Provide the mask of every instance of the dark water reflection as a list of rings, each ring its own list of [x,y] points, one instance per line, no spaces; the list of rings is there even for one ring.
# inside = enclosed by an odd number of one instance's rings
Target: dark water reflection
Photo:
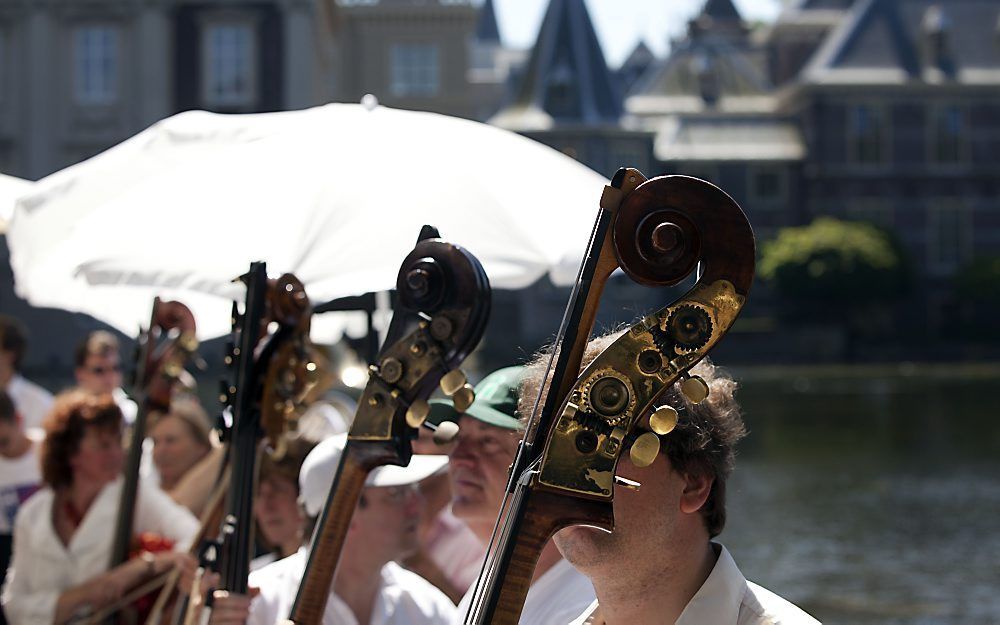
[[[973,624],[1000,623],[1000,438],[1000,368],[944,368],[916,370],[904,367],[880,370],[734,371],[744,382],[740,396],[751,433],[741,450],[729,495],[730,522],[722,537],[747,577],[797,602],[827,624]]]

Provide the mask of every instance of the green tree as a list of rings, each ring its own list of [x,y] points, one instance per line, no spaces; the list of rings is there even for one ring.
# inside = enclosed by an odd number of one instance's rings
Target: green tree
[[[822,216],[807,226],[781,229],[776,238],[763,246],[761,259],[758,267],[759,275],[771,284],[784,301],[780,311],[785,318],[820,321],[840,326],[844,332],[844,359],[853,361],[859,353],[860,341],[889,336],[893,330],[893,313],[890,303],[908,291],[910,280],[909,266],[898,243],[889,233],[870,223],[844,221]]]
[[[909,272],[898,245],[888,233],[869,223],[843,221],[829,217],[820,217],[808,226],[781,229],[776,238],[764,245],[758,271],[760,276],[771,283],[779,294],[791,300],[821,304],[834,304],[841,308],[894,299],[906,292],[909,282]]]
[[[963,301],[974,302],[993,303],[1000,302],[1000,256],[978,258],[966,266],[957,275],[957,294]]]

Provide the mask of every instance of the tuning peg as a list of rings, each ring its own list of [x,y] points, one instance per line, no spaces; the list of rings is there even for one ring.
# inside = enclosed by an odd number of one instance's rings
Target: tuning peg
[[[634,465],[641,468],[651,465],[654,461],[660,449],[660,440],[656,434],[652,432],[645,432],[634,441],[630,449],[630,457]]]
[[[440,388],[447,396],[453,396],[467,384],[467,379],[464,373],[459,369],[455,369],[443,376],[440,381]]]
[[[470,384],[466,383],[452,397],[453,404],[455,409],[458,413],[465,413],[475,400],[475,394],[474,389]]]
[[[414,428],[418,428],[426,423],[426,419],[430,411],[430,407],[427,401],[421,399],[413,402],[406,411],[406,421],[409,426]]]
[[[235,331],[241,319],[237,302],[233,300],[231,310],[231,326]]]
[[[650,417],[649,422],[651,431],[659,435],[666,435],[676,427],[678,419],[678,414],[677,410],[670,406],[663,406],[656,409]]]
[[[685,378],[681,383],[681,391],[688,400],[694,404],[700,404],[709,394],[709,388],[706,382],[700,376],[691,376]]]
[[[429,422],[424,422],[423,426],[434,432],[433,439],[434,443],[438,445],[444,445],[453,441],[459,432],[459,425],[452,421],[443,421],[439,424],[435,425]]]

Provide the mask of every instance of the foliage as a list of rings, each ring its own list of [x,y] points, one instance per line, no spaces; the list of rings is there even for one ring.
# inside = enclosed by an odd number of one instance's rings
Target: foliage
[[[899,247],[889,234],[869,223],[843,221],[829,217],[820,217],[808,226],[785,228],[780,231],[775,239],[764,245],[759,266],[759,275],[773,284],[779,293],[791,299],[818,302],[836,302],[840,307],[889,300],[902,294],[906,290],[909,280],[909,272]]]
[[[956,288],[958,296],[964,300],[974,302],[995,302],[1000,301],[1000,256],[980,258],[965,266],[958,274]]]

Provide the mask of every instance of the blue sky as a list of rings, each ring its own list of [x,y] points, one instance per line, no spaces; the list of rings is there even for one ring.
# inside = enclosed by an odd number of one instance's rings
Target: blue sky
[[[706,0],[585,0],[608,64],[616,68],[632,50],[641,38],[655,54],[662,55],[667,51],[669,39],[683,34],[688,20],[699,12]],[[548,0],[494,0],[501,36],[507,45],[523,48],[530,47],[535,40]],[[781,0],[734,0],[736,6],[746,20],[772,21],[781,8]]]

